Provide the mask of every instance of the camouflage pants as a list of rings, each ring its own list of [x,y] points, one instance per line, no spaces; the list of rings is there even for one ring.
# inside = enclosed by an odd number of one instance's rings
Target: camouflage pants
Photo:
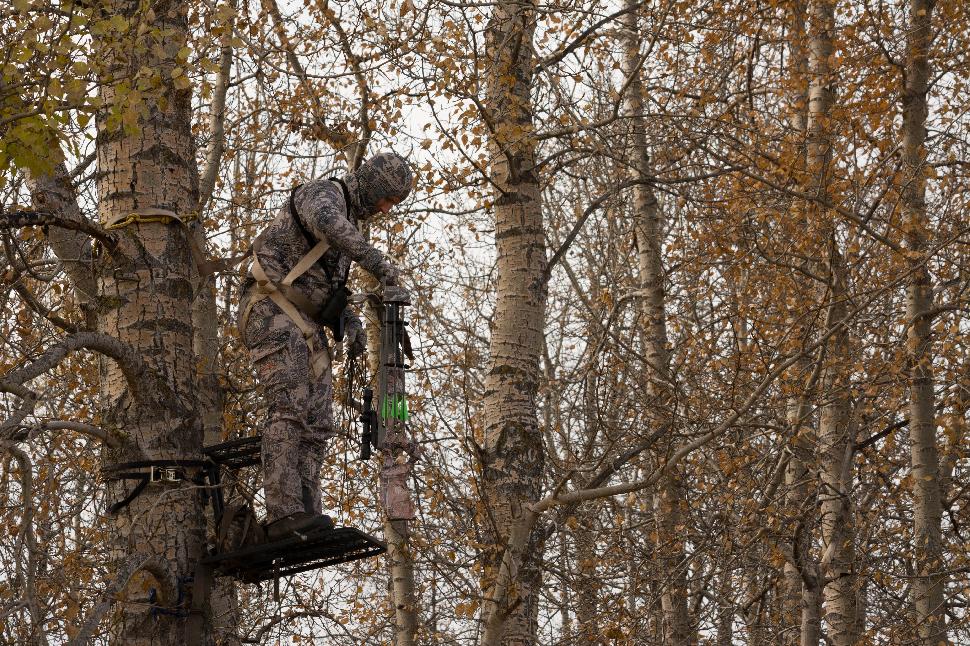
[[[262,434],[262,454],[265,501],[268,521],[272,521],[295,512],[304,511],[321,514],[320,471],[328,439],[333,436],[333,393],[332,372],[328,366],[318,378],[312,375],[310,367],[310,352],[302,331],[268,298],[255,303],[241,332],[242,339],[249,351],[268,411],[268,418]],[[313,343],[317,349],[328,347],[322,328]],[[249,298],[244,297],[240,305],[240,313],[245,310]]]

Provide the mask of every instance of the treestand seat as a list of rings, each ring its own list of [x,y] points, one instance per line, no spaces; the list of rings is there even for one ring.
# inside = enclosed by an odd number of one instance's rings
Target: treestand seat
[[[245,467],[259,465],[261,461],[261,435],[232,440],[203,448],[203,453],[211,460],[217,464],[228,469],[237,470]]]
[[[203,559],[202,563],[211,566],[216,576],[230,576],[246,583],[256,583],[302,572],[379,555],[386,552],[386,544],[354,528],[348,527],[339,527],[331,529],[321,528],[312,528],[304,533],[273,542],[250,546],[227,553],[218,553]]]

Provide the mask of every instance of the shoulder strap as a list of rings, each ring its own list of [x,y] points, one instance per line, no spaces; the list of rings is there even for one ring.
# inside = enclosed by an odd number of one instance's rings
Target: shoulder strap
[[[298,212],[295,205],[295,192],[304,185],[300,184],[291,189],[289,196],[289,213],[301,231],[311,249],[284,279],[282,283],[288,286],[298,277],[319,261],[330,246],[326,238],[319,241],[308,230]],[[328,178],[339,185],[345,200],[346,214],[349,221],[351,205],[349,190],[345,183],[338,177]],[[338,284],[341,288],[345,286],[349,278],[350,264]],[[329,280],[334,279],[325,265],[321,265]]]
[[[330,180],[333,181],[339,185],[342,191],[345,201],[347,219],[350,220],[351,202],[349,190],[344,181],[337,177],[331,177]],[[349,279],[350,265],[349,262],[347,268],[339,284],[340,288],[344,288]]]
[[[335,182],[341,187],[345,202],[348,220],[350,218],[351,201],[348,187],[346,185],[343,180],[337,177],[331,177],[330,180]]]

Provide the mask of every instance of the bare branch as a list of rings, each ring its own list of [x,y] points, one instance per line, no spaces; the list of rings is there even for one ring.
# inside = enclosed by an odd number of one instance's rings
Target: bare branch
[[[141,552],[136,552],[128,557],[120,566],[114,577],[108,584],[100,596],[90,615],[86,618],[78,633],[68,642],[68,646],[80,646],[89,643],[94,632],[100,624],[103,617],[114,602],[119,592],[125,587],[132,576],[148,562],[151,557]]]
[[[21,427],[22,432],[13,436],[13,441],[22,441],[26,439],[31,431],[37,430],[60,431],[72,431],[99,440],[111,448],[117,448],[123,445],[127,435],[117,432],[113,433],[102,428],[82,422],[66,420],[47,420],[35,425],[26,425]]]
[[[52,226],[83,233],[102,242],[107,248],[113,248],[117,243],[117,238],[96,224],[86,220],[77,220],[47,212],[22,210],[5,213],[0,221],[0,228],[15,228],[41,226],[46,227]]]
[[[548,280],[552,269],[561,259],[577,236],[584,225],[591,215],[603,205],[607,200],[623,190],[632,186],[647,183],[642,180],[637,179],[625,181],[617,185],[607,192],[593,200],[587,207],[574,224],[572,228],[548,262],[545,272],[545,279]]]
[[[69,333],[73,333],[78,331],[78,327],[70,322],[55,314],[48,308],[38,301],[28,289],[21,283],[18,282],[13,284],[13,288],[21,297],[30,308],[38,314],[46,319],[59,328]]]
[[[23,414],[23,406],[17,419],[6,421],[0,428],[9,428],[13,425],[20,426],[23,419],[32,409],[37,396],[24,387],[24,383],[37,377],[55,367],[71,352],[83,349],[99,352],[115,360],[121,369],[132,395],[137,399],[152,405],[163,405],[167,407],[180,407],[168,386],[131,347],[109,335],[93,332],[78,332],[67,337],[26,366],[9,372],[0,379],[0,392],[10,392],[24,399],[30,410]]]

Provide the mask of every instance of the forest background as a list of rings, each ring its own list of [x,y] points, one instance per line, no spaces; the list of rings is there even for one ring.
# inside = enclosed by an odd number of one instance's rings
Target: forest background
[[[968,398],[968,3],[925,0],[655,0],[612,2],[308,0],[17,0],[0,8],[0,202],[3,208],[0,313],[0,643],[182,644],[198,634],[208,643],[435,644],[970,644]],[[417,355],[410,382],[411,431],[420,448],[412,481],[419,513],[405,535],[383,520],[377,499],[378,464],[358,462],[350,412],[344,411],[326,472],[326,506],[339,520],[388,539],[390,555],[284,580],[279,591],[221,580],[199,612],[191,612],[194,568],[205,546],[206,516],[195,488],[152,486],[117,515],[107,509],[126,493],[98,472],[131,459],[198,459],[202,445],[257,433],[264,412],[234,325],[241,275],[218,260],[242,254],[296,184],[392,147],[419,170],[414,199],[370,225],[369,236],[406,266]],[[235,482],[235,492],[259,492],[255,471]]]

